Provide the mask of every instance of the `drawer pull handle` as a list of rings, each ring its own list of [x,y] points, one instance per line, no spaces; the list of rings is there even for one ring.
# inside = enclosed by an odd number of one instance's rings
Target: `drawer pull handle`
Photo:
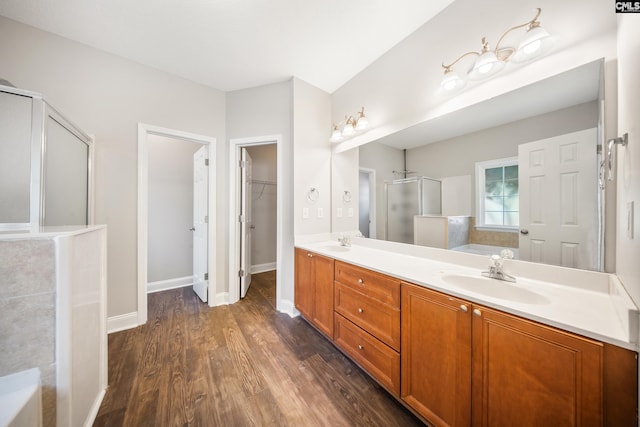
[[[365,349],[364,348],[362,345],[358,345],[358,349],[361,350]]]
[[[463,304],[463,305],[460,306],[460,308],[463,312],[467,312],[468,310],[467,306]]]
[[[363,279],[359,278],[358,281],[359,284],[363,284],[364,283]]]
[[[358,312],[361,313],[363,313],[364,310],[362,308],[358,308]]]
[[[474,309],[473,312],[473,314],[479,317],[483,316],[482,315],[481,311],[478,309]]]

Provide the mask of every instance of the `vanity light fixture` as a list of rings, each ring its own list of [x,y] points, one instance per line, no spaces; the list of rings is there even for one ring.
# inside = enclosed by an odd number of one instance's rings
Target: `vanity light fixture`
[[[523,24],[512,27],[505,31],[497,42],[495,49],[491,50],[485,37],[482,38],[482,48],[480,52],[472,51],[463,54],[449,65],[442,64],[444,71],[444,76],[440,86],[446,93],[461,89],[466,85],[467,79],[474,80],[486,79],[500,72],[509,61],[520,63],[533,60],[547,53],[553,44],[553,39],[548,32],[541,27],[538,19],[541,13],[541,8],[536,8],[537,12],[533,19]],[[510,32],[526,27],[526,32],[516,47],[504,47],[500,44]],[[454,71],[453,66],[457,64],[466,56],[477,56],[473,65],[466,73],[459,73]]]
[[[333,123],[333,128],[330,140],[332,142],[338,142],[352,136],[358,132],[364,131],[369,125],[368,120],[364,113],[364,106],[358,113],[358,117],[356,119],[352,116],[345,116],[345,119],[337,125]]]

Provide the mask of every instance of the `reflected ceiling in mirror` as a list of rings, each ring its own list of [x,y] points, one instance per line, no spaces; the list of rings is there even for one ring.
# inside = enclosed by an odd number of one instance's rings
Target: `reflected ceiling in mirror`
[[[599,99],[602,61],[595,61],[483,102],[413,126],[375,141],[395,148],[408,149],[501,125]]]

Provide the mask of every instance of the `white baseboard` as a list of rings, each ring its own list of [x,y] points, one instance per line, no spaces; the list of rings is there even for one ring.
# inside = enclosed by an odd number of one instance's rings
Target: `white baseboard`
[[[256,274],[269,271],[276,270],[276,262],[271,262],[273,263],[267,263],[256,265],[252,265],[251,268],[251,274]]]
[[[106,393],[106,390],[102,389],[98,394],[88,414],[83,427],[91,427],[94,423],[100,408],[101,404]]]
[[[211,307],[219,306],[224,305],[228,305],[229,303],[229,293],[227,292],[222,292],[224,293],[219,293],[217,294],[211,299],[210,304]]]
[[[289,300],[281,300],[278,305],[277,310],[278,311],[287,314],[291,317],[296,317],[300,315],[299,311],[295,308],[295,306],[293,302]]]
[[[107,332],[111,333],[134,328],[138,326],[138,312],[132,312],[124,314],[111,317],[107,318]]]
[[[147,284],[147,292],[148,294],[162,291],[167,290],[179,288],[193,285],[193,276],[187,276],[178,278],[171,279],[152,282]]]

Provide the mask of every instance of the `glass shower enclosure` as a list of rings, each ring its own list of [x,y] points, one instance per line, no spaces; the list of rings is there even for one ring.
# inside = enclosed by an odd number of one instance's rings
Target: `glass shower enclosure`
[[[385,240],[403,243],[414,244],[414,216],[419,215],[441,215],[441,182],[436,179],[424,177],[412,177],[404,179],[399,179],[385,182],[386,215]]]
[[[20,230],[43,226],[87,225],[92,223],[91,197],[93,141],[90,137],[46,102],[40,94],[0,85],[0,230]]]

